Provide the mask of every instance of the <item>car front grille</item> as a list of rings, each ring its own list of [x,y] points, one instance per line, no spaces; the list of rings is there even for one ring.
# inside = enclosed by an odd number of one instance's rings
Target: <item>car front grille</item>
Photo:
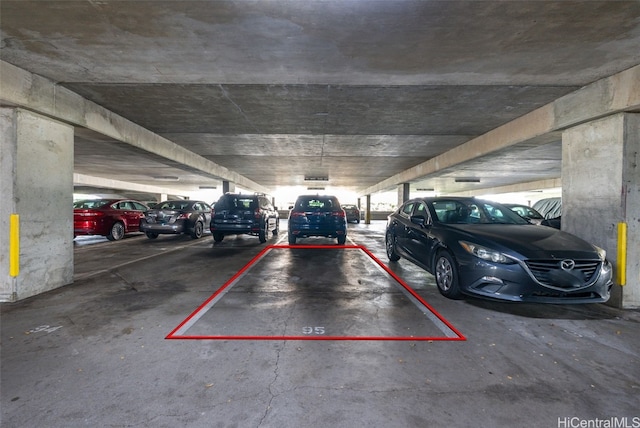
[[[535,279],[544,285],[558,287],[551,280],[552,271],[562,271],[561,264],[563,260],[552,259],[550,260],[527,260],[526,264]],[[575,260],[575,267],[570,271],[566,271],[572,273],[576,276],[580,275],[583,280],[585,285],[589,283],[600,267],[601,261],[597,260]]]

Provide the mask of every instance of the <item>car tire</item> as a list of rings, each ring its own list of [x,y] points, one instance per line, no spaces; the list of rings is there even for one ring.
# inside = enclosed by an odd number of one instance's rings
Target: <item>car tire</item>
[[[156,239],[159,235],[158,233],[152,232],[146,232],[145,234],[148,239]]]
[[[437,286],[440,293],[444,296],[451,299],[458,299],[462,298],[462,293],[460,292],[459,281],[456,263],[449,252],[442,250],[437,253],[435,261],[434,272]]]
[[[344,245],[346,242],[346,235],[339,235],[337,238],[338,244],[340,245]]]
[[[276,226],[274,230],[273,229],[273,234],[276,235],[280,234],[279,233],[279,218],[276,218]]]
[[[394,233],[390,231],[387,231],[385,237],[385,244],[387,256],[389,260],[393,262],[398,261],[401,257],[397,254],[396,249],[396,238]]]
[[[295,245],[296,243],[296,236],[291,233],[289,233],[288,236],[288,241],[290,245]]]
[[[260,244],[261,243],[265,243],[267,241],[268,229],[268,222],[265,222],[264,226],[262,227],[261,228],[258,235]]]
[[[119,240],[123,238],[125,233],[125,228],[123,223],[121,222],[117,222],[112,225],[112,226],[107,236],[107,239],[111,241],[115,241]]]
[[[194,239],[198,239],[202,237],[203,235],[204,227],[202,222],[198,221],[197,221],[194,226],[193,230],[191,233],[191,237]]]
[[[222,241],[224,238],[224,234],[218,232],[214,232],[213,235],[214,242],[219,243],[217,242],[222,242]]]

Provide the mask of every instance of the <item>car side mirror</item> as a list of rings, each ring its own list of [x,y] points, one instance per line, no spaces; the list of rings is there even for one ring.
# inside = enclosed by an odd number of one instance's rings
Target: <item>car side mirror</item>
[[[416,224],[422,227],[425,227],[429,225],[426,218],[424,216],[420,215],[415,215],[410,217],[410,221],[414,224]]]

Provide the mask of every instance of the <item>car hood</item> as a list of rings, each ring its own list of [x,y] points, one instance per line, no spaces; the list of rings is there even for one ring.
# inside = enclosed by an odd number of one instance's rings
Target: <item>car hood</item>
[[[449,225],[452,229],[456,229],[462,234],[460,238],[501,251],[507,254],[517,253],[525,258],[534,259],[557,258],[598,259],[598,254],[593,245],[574,235],[553,228],[534,225],[477,224],[470,225]]]

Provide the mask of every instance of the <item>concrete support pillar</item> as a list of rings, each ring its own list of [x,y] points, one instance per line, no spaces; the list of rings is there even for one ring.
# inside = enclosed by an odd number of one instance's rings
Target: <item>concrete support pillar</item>
[[[222,192],[223,194],[230,193],[234,193],[235,191],[235,183],[228,181],[223,181],[222,184],[222,188],[223,186]]]
[[[13,301],[29,297],[73,282],[73,162],[74,134],[73,127],[22,109],[0,108],[0,201],[0,300]],[[10,219],[13,214],[17,214],[19,219],[18,250],[9,247],[11,229]],[[18,253],[18,274],[9,270],[9,257]]]
[[[369,194],[367,195],[366,196],[366,203],[365,220],[365,224],[370,224],[371,222],[371,195]]]
[[[610,301],[611,306],[627,308],[640,308],[640,114],[622,113],[574,127],[563,133],[562,172],[563,193],[562,198],[563,207],[562,228],[606,250],[608,259],[612,262],[617,278],[623,269],[626,274],[626,285],[614,284]],[[627,231],[624,263],[618,260],[618,246],[621,241],[618,235],[618,223],[626,224]]]
[[[410,183],[403,183],[399,185],[398,186],[398,206],[402,205],[405,202],[410,199]]]

